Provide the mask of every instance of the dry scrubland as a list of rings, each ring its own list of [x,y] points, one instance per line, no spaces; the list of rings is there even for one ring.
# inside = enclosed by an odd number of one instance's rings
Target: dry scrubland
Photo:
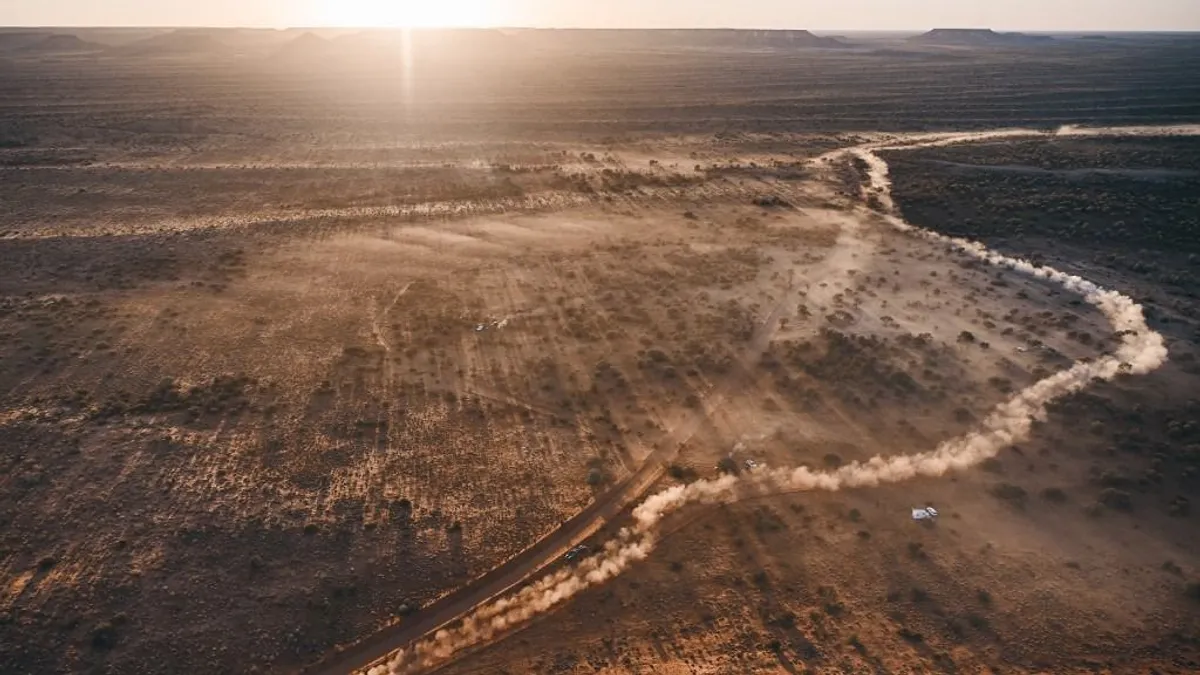
[[[410,70],[312,63],[277,45],[254,58],[160,41],[100,54],[0,52],[0,670],[7,672],[291,672],[466,585],[615,490],[647,463],[665,465],[664,485],[759,463],[827,467],[873,455],[918,452],[965,431],[1008,394],[1114,344],[1102,315],[1064,292],[894,232],[865,210],[861,165],[810,160],[874,131],[1179,122],[1200,119],[1200,43],[1177,37],[993,51],[919,49],[883,43],[827,52],[618,48],[600,41]],[[1132,295],[1168,340],[1172,361],[1152,375],[1099,385],[1056,406],[1030,441],[967,473],[872,490],[775,496],[679,513],[653,558],[516,635],[471,653],[444,672],[972,672],[1195,671],[1200,568],[1191,503],[1200,477],[1196,343],[1200,145],[1195,140],[1062,138],[975,144],[889,154],[898,205],[908,221],[1059,267]],[[944,512],[933,528],[911,523],[907,509],[928,501]]]

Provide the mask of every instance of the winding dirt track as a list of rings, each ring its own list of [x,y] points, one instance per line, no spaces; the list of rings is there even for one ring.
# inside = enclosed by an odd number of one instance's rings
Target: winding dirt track
[[[646,494],[678,452],[679,448],[697,432],[706,417],[721,406],[725,398],[742,378],[736,378],[708,396],[703,411],[692,415],[671,433],[671,441],[650,455],[636,472],[619,483],[578,514],[525,550],[472,582],[467,586],[431,604],[412,617],[388,627],[302,671],[307,675],[341,675],[366,669],[382,661],[391,653],[436,632],[474,609],[535,579],[572,547],[585,540]],[[1057,134],[1031,130],[1003,130],[965,134],[929,134],[895,136],[833,151],[817,159],[871,151],[945,145],[997,138],[1066,135],[1124,135],[1120,128],[1085,130],[1065,126]],[[767,348],[789,295],[785,295],[754,335],[744,357]],[[1129,129],[1130,135],[1200,135],[1200,126]],[[890,196],[885,195],[887,211],[892,207]]]

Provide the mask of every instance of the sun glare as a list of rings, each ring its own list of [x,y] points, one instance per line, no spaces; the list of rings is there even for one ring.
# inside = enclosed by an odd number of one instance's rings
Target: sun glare
[[[487,25],[489,20],[488,0],[323,0],[323,11],[327,25],[354,27],[470,27]]]

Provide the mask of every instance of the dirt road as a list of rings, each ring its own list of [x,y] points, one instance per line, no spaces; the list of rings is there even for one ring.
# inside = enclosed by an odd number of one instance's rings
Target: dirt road
[[[642,496],[663,473],[665,464],[657,453],[647,460],[638,471],[615,486],[599,499],[541,540],[458,591],[448,595],[426,607],[413,616],[386,628],[302,671],[307,674],[322,675],[342,675],[367,667],[395,650],[455,620],[476,606],[505,593],[538,575],[541,570],[556,561],[572,547],[585,540],[625,508]]]

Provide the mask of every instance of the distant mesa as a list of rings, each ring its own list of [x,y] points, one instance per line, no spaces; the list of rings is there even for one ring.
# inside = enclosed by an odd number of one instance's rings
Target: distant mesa
[[[305,32],[282,46],[271,55],[272,60],[290,62],[322,59],[330,55],[332,46],[330,41],[311,32]]]
[[[15,31],[11,32],[0,32],[0,52],[4,52],[21,50],[46,40],[52,34],[42,31]]]
[[[659,46],[671,46],[705,48],[743,48],[798,49],[838,49],[852,46],[836,38],[817,36],[807,30],[747,30],[725,29],[683,29],[663,31],[644,31],[645,35],[659,42]]]
[[[854,47],[836,38],[818,36],[806,30],[668,29],[607,30],[603,29],[421,29],[408,32],[386,29],[360,31],[327,39],[312,33],[302,34],[275,50],[271,58],[276,61],[306,64],[328,59],[328,63],[374,63],[378,65],[404,58],[404,53],[418,60],[440,62],[478,59],[491,60],[516,57],[538,50],[641,51],[667,49],[694,50],[756,50],[841,49]]]
[[[421,29],[406,31],[387,29],[373,29],[338,36],[328,39],[311,32],[307,32],[287,42],[271,54],[270,60],[279,64],[332,66],[391,65],[408,58],[432,61],[449,61],[479,58],[495,58],[514,55],[520,46],[515,44],[501,31],[490,29]]]
[[[939,28],[920,35],[909,38],[908,42],[923,45],[965,47],[1015,47],[1045,44],[1054,41],[1050,36],[1038,36],[1019,33],[998,33],[990,29],[959,29]]]
[[[26,52],[49,53],[68,53],[95,52],[103,50],[105,46],[83,40],[72,34],[52,34],[39,41],[23,47],[21,51]]]
[[[165,56],[211,54],[227,52],[228,47],[206,31],[177,30],[172,32],[140,40],[112,49],[111,53],[129,56]]]

